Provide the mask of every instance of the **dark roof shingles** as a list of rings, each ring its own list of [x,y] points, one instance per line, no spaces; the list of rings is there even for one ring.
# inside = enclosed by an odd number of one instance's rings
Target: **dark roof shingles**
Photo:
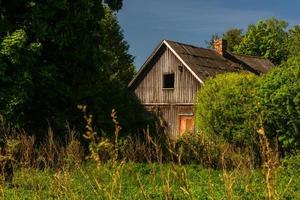
[[[231,61],[216,53],[214,50],[201,48],[176,42],[170,41],[166,41],[173,49],[183,60],[200,79],[204,81],[206,79],[217,74],[227,72],[234,72],[242,70],[240,65]]]
[[[274,66],[274,64],[269,60],[265,58],[252,56],[243,55],[233,54],[232,52],[232,55],[246,64],[254,69],[260,73],[265,73],[272,69]]]
[[[202,48],[167,40],[166,42],[170,45],[173,49],[183,60],[200,79],[204,81],[208,78],[216,75],[220,73],[230,72],[245,71],[251,71],[258,74],[268,72],[274,65],[268,60],[263,58],[237,55],[237,54],[228,53],[228,57],[226,56],[224,57],[215,52],[214,50]]]

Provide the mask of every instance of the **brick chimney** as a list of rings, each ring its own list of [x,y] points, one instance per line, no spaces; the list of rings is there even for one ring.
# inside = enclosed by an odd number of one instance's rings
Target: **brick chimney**
[[[214,40],[214,48],[217,53],[223,56],[227,55],[226,54],[227,46],[227,41],[224,39],[221,38],[219,39]]]

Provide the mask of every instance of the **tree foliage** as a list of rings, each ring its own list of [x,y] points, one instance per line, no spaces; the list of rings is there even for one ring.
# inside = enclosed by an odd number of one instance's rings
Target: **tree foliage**
[[[111,127],[110,113],[113,108],[117,109],[121,125],[132,129],[136,128],[135,124],[140,124],[142,119],[142,108],[138,105],[138,101],[127,93],[127,84],[134,74],[133,57],[128,54],[128,45],[125,40],[113,10],[119,10],[122,5],[122,0],[107,1],[103,5],[103,1],[91,0],[72,0],[32,1],[12,0],[0,2],[0,95],[0,113],[6,117],[13,125],[39,132],[49,126],[63,132],[67,120],[72,125],[78,125],[81,120],[80,114],[77,109],[77,104],[86,104],[93,113],[97,122],[97,126],[109,131]]]
[[[27,62],[32,62],[33,65],[36,61],[32,56],[39,53],[40,49],[40,44],[36,43],[26,44],[27,36],[24,30],[20,29],[21,30],[17,30],[10,35],[4,38],[1,43],[0,56],[0,81],[1,85],[0,90],[0,103],[1,113],[9,120],[18,121],[23,117],[22,108],[30,98],[32,89],[33,89],[32,76],[30,72],[30,67]]]
[[[300,26],[298,25],[289,30],[288,34],[288,38],[286,44],[288,55],[288,57],[299,57],[300,55]]]
[[[300,57],[292,58],[287,61],[264,76],[261,77],[257,89],[257,93],[258,111],[263,124],[269,137],[274,138],[278,137],[279,141],[285,149],[300,149],[300,78]]]
[[[105,4],[106,2],[110,8],[115,11],[117,11],[121,9],[123,5],[123,1],[121,0],[105,0]]]
[[[235,47],[235,51],[240,54],[250,55],[257,56],[261,56],[269,59],[275,64],[279,64],[287,58],[287,52],[285,47],[285,43],[287,39],[287,34],[285,30],[289,24],[285,21],[280,20],[273,18],[262,21],[258,21],[254,26],[253,24],[249,25],[248,29],[239,45]]]
[[[219,75],[212,79],[208,80],[198,93],[196,111],[197,126],[205,135],[214,138],[221,138],[231,143],[241,145],[255,144],[257,137],[257,132],[262,126],[265,130],[265,132],[270,141],[274,141],[278,139],[280,146],[287,153],[291,151],[300,149],[300,80],[300,57],[291,58],[279,67],[277,67],[267,74],[260,77],[256,77],[250,74],[238,74],[232,73]]]
[[[222,38],[226,40],[227,42],[227,50],[231,52],[233,51],[235,46],[239,44],[240,44],[241,41],[243,36],[242,33],[242,29],[234,28],[228,30],[220,36],[220,35],[216,33],[212,35],[209,41],[205,41],[207,48],[214,49],[214,41],[217,39]]]
[[[231,28],[233,29],[230,29],[223,34],[223,37],[226,41],[227,39],[227,50],[231,52],[233,52],[235,47],[236,46],[240,44],[242,40],[243,36],[242,33],[242,29],[235,28]]]
[[[265,20],[261,20],[254,24],[249,25],[244,35],[242,29],[235,28],[229,29],[224,33],[222,35],[223,39],[227,40],[227,51],[234,52],[240,54],[265,57],[269,59],[275,64],[279,64],[284,61],[286,61],[288,57],[299,56],[300,38],[300,29],[298,25],[288,30],[287,29],[288,22],[274,18],[272,18]],[[220,38],[221,36],[217,34],[213,34],[210,40],[205,42],[209,48],[214,48],[214,40]]]

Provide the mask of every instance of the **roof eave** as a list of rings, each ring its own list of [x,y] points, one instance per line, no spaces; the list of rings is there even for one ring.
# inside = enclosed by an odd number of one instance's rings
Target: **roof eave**
[[[197,80],[202,84],[204,83],[197,75],[186,63],[169,44],[166,40],[163,40],[163,42],[171,51],[180,61]]]
[[[139,76],[148,64],[150,61],[162,46],[164,44],[164,40],[162,40],[159,44],[154,50],[144,63],[138,71],[137,73],[131,81],[129,82],[128,87],[130,88],[132,86],[135,81]]]

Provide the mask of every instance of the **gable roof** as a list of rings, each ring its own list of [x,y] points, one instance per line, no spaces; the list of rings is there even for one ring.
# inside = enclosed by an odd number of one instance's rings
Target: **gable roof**
[[[185,44],[168,40],[163,40],[156,48],[142,66],[136,75],[133,79],[129,84],[129,88],[133,86],[139,76],[143,74],[147,73],[149,67],[148,65],[155,56],[165,47],[171,50],[172,52],[180,61],[193,75],[202,85],[205,80],[218,74],[228,72],[249,71],[253,73],[258,74],[264,73],[270,70],[274,65],[267,59],[258,57],[250,56],[239,55],[227,52],[225,56],[218,54],[215,50],[197,47],[192,45]]]

